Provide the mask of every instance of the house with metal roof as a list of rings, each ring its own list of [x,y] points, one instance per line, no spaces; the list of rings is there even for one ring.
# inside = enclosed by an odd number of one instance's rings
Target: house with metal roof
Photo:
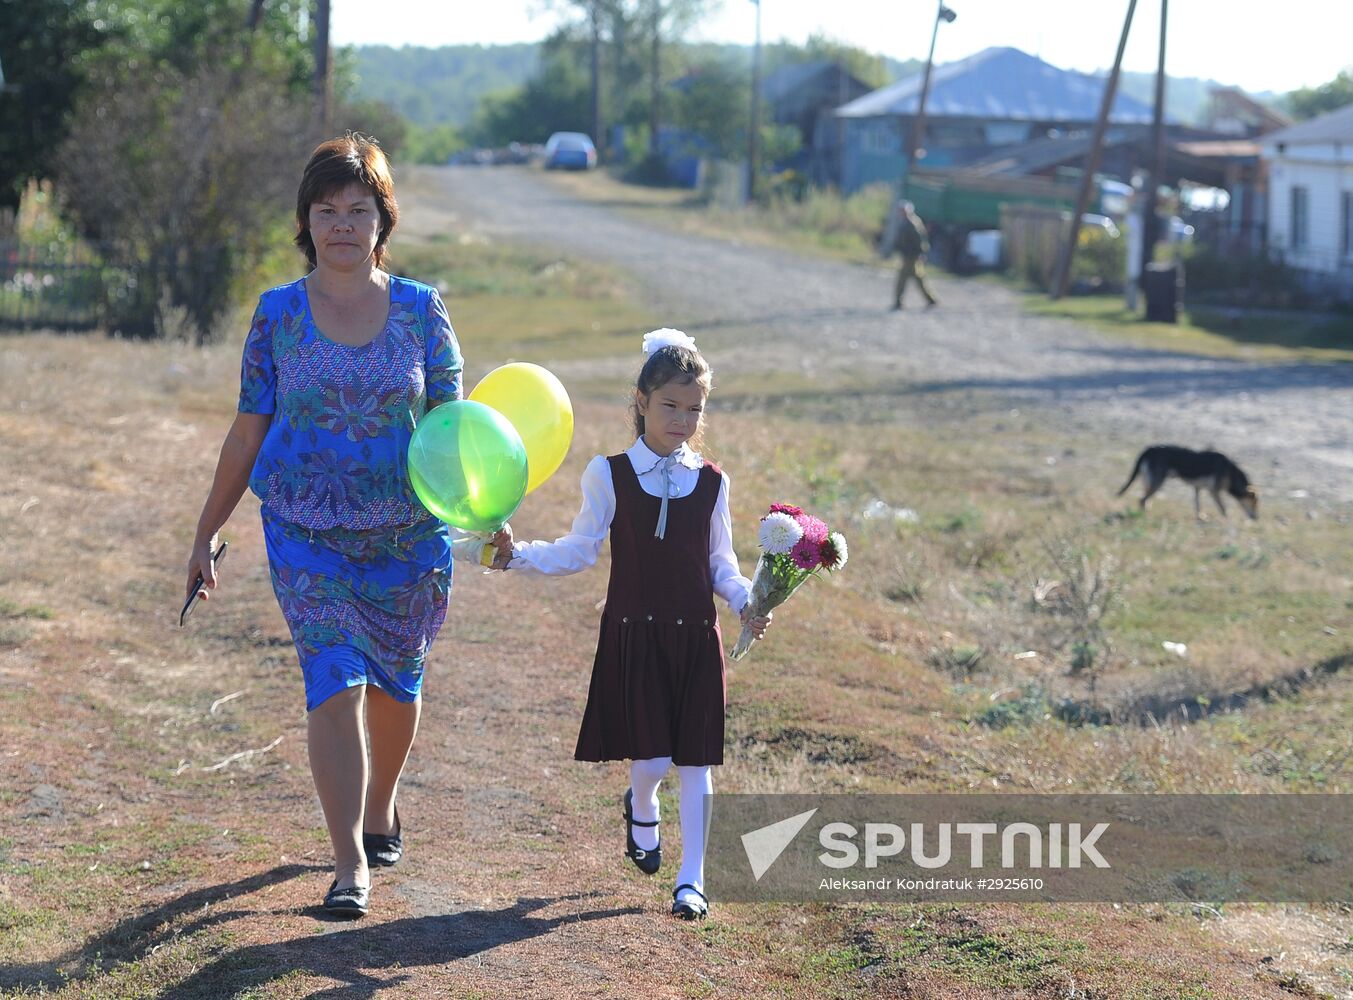
[[[1269,250],[1302,273],[1312,289],[1353,303],[1353,103],[1315,118],[1262,137],[1264,155],[1269,165]]]
[[[761,95],[771,120],[777,124],[793,126],[799,131],[801,149],[794,161],[778,165],[798,169],[817,185],[839,185],[840,151],[846,124],[834,115],[835,109],[870,92],[870,87],[839,63],[827,59],[786,65],[771,72],[761,82]]]
[[[929,170],[966,165],[991,156],[1001,147],[1025,144],[1032,140],[1093,127],[1103,98],[1105,78],[1059,68],[1013,47],[992,47],[960,61],[933,67],[926,105],[926,122],[917,167]],[[923,75],[916,74],[865,95],[837,109],[836,116],[846,122],[841,171],[841,188],[847,193],[873,182],[895,182],[905,170],[906,147],[919,106]],[[1111,107],[1110,122],[1118,125],[1149,124],[1152,107],[1120,92]]]

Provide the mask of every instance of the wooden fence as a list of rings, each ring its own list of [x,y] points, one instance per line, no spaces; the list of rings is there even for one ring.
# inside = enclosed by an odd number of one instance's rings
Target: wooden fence
[[[0,329],[30,329],[83,330],[125,326],[125,318],[144,312],[145,283],[138,280],[139,266],[136,262],[122,262],[83,243],[62,242],[36,243],[0,237]]]
[[[1003,253],[1009,269],[1013,275],[1042,290],[1051,288],[1061,251],[1069,231],[1072,213],[1061,209],[1030,204],[1003,204],[1000,209]]]

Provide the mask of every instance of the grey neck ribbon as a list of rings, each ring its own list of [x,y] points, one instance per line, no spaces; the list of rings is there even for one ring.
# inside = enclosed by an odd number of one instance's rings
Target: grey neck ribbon
[[[669,500],[672,494],[672,487],[671,476],[672,470],[678,463],[678,456],[674,453],[665,457],[661,462],[662,484],[663,489],[658,519],[654,537],[664,540],[667,523]]]

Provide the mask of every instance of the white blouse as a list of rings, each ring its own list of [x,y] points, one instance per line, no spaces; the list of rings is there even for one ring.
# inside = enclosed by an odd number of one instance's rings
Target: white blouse
[[[616,498],[609,464],[605,456],[597,455],[589,462],[581,478],[582,505],[568,534],[552,542],[542,540],[515,543],[509,569],[544,575],[568,575],[594,566],[615,514]],[[709,556],[713,589],[735,611],[741,612],[750,595],[751,581],[742,575],[732,545],[728,476],[724,474],[711,518]],[[626,451],[644,492],[657,498],[663,494],[662,457],[656,454],[640,439]],[[671,499],[689,496],[696,488],[703,460],[684,444],[674,454],[677,461],[670,473]]]

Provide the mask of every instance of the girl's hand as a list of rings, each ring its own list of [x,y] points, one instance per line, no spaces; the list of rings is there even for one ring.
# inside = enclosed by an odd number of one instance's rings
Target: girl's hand
[[[495,554],[489,569],[498,570],[505,570],[512,557],[513,536],[510,524],[505,524],[502,528],[490,538],[489,544],[494,546]]]
[[[216,547],[216,538],[213,536],[207,539],[195,541],[187,566],[187,575],[185,583],[185,601],[193,593],[200,575],[204,591],[201,599],[209,597],[209,592],[218,585],[212,555]]]
[[[751,616],[750,611],[750,603],[741,612],[740,618],[743,626],[749,628],[758,640],[763,639],[774,614],[770,612],[763,616]]]

